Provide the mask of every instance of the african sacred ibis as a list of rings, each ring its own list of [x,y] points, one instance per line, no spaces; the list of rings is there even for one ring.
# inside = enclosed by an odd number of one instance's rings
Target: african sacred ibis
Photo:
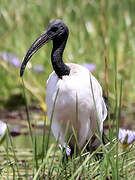
[[[73,134],[73,129],[76,131],[78,144],[81,150],[91,137],[96,133],[98,128],[96,118],[98,114],[101,135],[103,132],[103,123],[107,115],[107,111],[105,103],[103,97],[102,93],[102,89],[100,85],[94,76],[84,67],[80,65],[71,63],[64,64],[62,57],[69,33],[68,28],[63,22],[62,20],[57,19],[48,25],[47,30],[40,35],[31,46],[27,53],[21,66],[20,72],[20,76],[22,76],[27,63],[34,53],[44,45],[50,41],[48,40],[53,40],[53,47],[51,55],[51,60],[54,71],[51,74],[47,82],[47,90],[46,94],[47,114],[49,120],[51,117],[55,97],[59,88],[59,91],[56,102],[51,126],[52,132],[56,139],[58,139],[62,147],[65,147],[67,142],[65,139],[65,133],[67,128],[67,137],[70,138]],[[97,148],[100,144],[99,139],[95,138],[89,145],[89,150]],[[75,142],[74,136],[69,143],[69,147],[73,150]],[[93,89],[97,113],[96,112],[94,103],[93,98],[92,89]],[[76,114],[76,101],[78,98],[78,109]],[[78,119],[76,120],[76,115]]]

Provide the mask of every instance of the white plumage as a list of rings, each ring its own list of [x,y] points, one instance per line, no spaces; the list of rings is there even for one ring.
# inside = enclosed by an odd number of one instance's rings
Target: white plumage
[[[72,129],[73,126],[77,133],[78,142],[80,150],[85,144],[92,136],[95,132],[96,134],[98,129],[97,124],[95,108],[93,98],[90,81],[90,75],[92,84],[98,117],[100,122],[100,128],[101,134],[103,131],[103,122],[107,115],[107,111],[102,94],[102,89],[100,85],[96,79],[85,67],[75,64],[67,64],[71,69],[70,76],[65,76],[61,79],[59,79],[55,72],[52,72],[47,82],[47,92],[46,96],[47,112],[48,119],[51,119],[52,110],[56,94],[59,88],[59,92],[56,101],[56,103],[53,115],[52,124],[52,132],[56,139],[59,139],[60,145],[64,145],[68,142],[65,142],[65,135],[67,124],[68,126],[68,138],[73,134]],[[76,98],[76,94],[78,98],[78,122],[76,122],[76,105],[77,107]],[[75,143],[75,139],[73,137],[70,145],[73,147]],[[99,144],[97,142],[97,147]]]

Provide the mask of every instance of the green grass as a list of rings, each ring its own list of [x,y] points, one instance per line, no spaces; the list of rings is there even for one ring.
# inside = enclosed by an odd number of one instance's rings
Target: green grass
[[[135,145],[133,144],[126,149],[123,149],[118,140],[118,132],[120,120],[120,112],[125,111],[127,116],[126,120],[131,120],[127,115],[132,114],[134,120],[134,109],[133,104],[135,100],[135,53],[134,49],[135,39],[135,4],[133,0],[114,1],[100,0],[91,1],[93,0],[83,1],[79,0],[73,1],[56,0],[46,1],[40,0],[36,1],[28,0],[21,1],[15,0],[11,2],[8,0],[1,0],[0,7],[0,52],[15,53],[19,58],[21,62],[31,44],[45,29],[52,19],[60,18],[69,26],[70,33],[67,45],[64,54],[64,61],[82,64],[87,62],[96,64],[97,68],[94,74],[102,86],[111,103],[111,107],[110,111],[114,112],[115,118],[114,122],[108,120],[109,124],[116,128],[108,129],[108,136],[111,144],[100,147],[104,153],[103,160],[95,161],[94,157],[95,151],[92,155],[83,153],[67,162],[66,167],[62,164],[63,153],[58,148],[58,142],[50,142],[50,135],[43,131],[40,145],[37,137],[33,135],[31,125],[29,120],[29,130],[31,135],[31,148],[22,150],[18,148],[14,145],[14,141],[8,132],[5,144],[0,147],[0,152],[2,156],[0,158],[1,163],[0,172],[1,179],[18,179],[29,179],[31,175],[35,179],[62,179],[105,179],[106,177],[114,179],[135,179],[135,160],[134,156],[135,152]],[[52,72],[52,68],[50,58],[52,43],[49,43],[31,58],[30,62],[34,65],[42,64],[45,69],[44,73],[36,74],[32,69],[26,68],[24,78],[25,92],[26,96],[24,99],[28,104],[26,104],[27,119],[29,119],[28,105],[35,104],[44,102],[46,82],[50,73]],[[19,70],[7,63],[0,58],[0,108],[7,108],[7,104],[10,100],[12,105],[13,100],[17,103],[19,99],[17,95],[24,97],[22,86],[22,82],[19,76]],[[25,153],[22,159],[21,155],[22,151]],[[16,108],[20,107],[17,104]],[[42,150],[40,153],[38,149]]]

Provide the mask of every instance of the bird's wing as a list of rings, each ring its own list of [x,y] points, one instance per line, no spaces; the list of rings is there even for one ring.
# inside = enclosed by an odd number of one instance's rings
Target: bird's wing
[[[94,109],[92,113],[91,111],[90,117],[98,120],[100,126],[100,130],[102,133],[103,129],[103,123],[107,116],[107,110],[103,97],[102,88],[96,79],[92,74],[91,77],[91,87],[93,90],[92,96],[95,101]],[[96,104],[96,108],[95,106]]]

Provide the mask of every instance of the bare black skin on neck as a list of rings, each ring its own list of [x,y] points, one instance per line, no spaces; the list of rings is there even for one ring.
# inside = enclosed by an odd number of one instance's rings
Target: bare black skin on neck
[[[65,33],[58,37],[54,39],[53,40],[53,49],[51,55],[51,59],[53,68],[55,72],[60,79],[62,79],[62,76],[69,75],[70,73],[70,67],[65,64],[62,59],[64,49],[67,41],[68,35],[68,34],[66,31]]]

